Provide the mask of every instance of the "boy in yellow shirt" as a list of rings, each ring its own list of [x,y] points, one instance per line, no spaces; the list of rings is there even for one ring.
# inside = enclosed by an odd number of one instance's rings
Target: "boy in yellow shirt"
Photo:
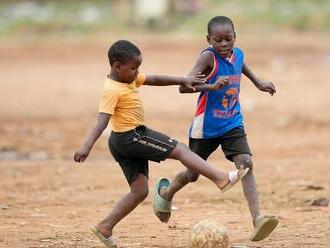
[[[105,83],[104,93],[99,108],[99,113],[97,121],[83,145],[74,155],[74,161],[83,162],[87,157],[96,141],[108,124],[111,116],[111,126],[112,130],[109,140],[109,148],[113,156],[121,167],[130,187],[130,192],[121,198],[115,205],[109,215],[92,229],[95,235],[108,247],[117,247],[112,235],[114,226],[143,201],[148,195],[148,160],[159,162],[169,158],[178,160],[189,169],[208,178],[214,182],[218,188],[224,192],[245,176],[248,170],[242,167],[238,170],[232,171],[227,174],[219,171],[195,154],[185,145],[163,134],[150,129],[144,125],[144,109],[138,93],[138,88],[142,85],[152,85],[156,86],[179,85],[192,89],[197,84],[205,83],[204,75],[198,74],[194,76],[183,77],[158,75],[145,75],[138,72],[142,61],[141,51],[133,44],[125,40],[119,40],[110,47],[108,54],[111,70]],[[210,90],[216,90],[227,83],[226,78],[220,78],[216,84],[210,86]],[[159,188],[168,187],[168,181],[160,179],[155,195],[159,196]],[[172,207],[164,200],[158,208],[165,207]]]

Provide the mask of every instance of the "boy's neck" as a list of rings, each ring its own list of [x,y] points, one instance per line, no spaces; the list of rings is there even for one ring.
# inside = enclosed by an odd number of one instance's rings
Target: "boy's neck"
[[[232,58],[233,52],[233,48],[230,53],[226,58],[226,59],[230,60],[231,56]]]
[[[123,83],[125,82],[123,82],[119,79],[117,75],[111,72],[108,74],[107,73],[107,78],[117,82]]]
[[[118,77],[117,79],[116,75],[114,75],[111,71],[109,72],[111,73],[107,74],[107,78],[115,81],[118,81]]]

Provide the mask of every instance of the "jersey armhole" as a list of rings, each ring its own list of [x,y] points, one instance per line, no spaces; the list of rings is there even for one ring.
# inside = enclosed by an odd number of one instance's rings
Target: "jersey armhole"
[[[217,67],[215,55],[209,50],[207,49],[205,50],[201,53],[208,52],[212,55],[213,61],[213,67],[211,71],[206,77],[206,79],[207,81],[211,79],[214,75],[216,71],[216,67]]]

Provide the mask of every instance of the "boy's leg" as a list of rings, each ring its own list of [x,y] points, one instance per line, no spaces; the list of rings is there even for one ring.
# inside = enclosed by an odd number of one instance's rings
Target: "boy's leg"
[[[158,162],[162,161],[168,158],[172,158],[178,160],[190,170],[202,175],[210,179],[224,192],[230,188],[243,177],[244,177],[247,171],[243,169],[226,173],[220,172],[192,151],[187,146],[172,139],[166,135],[148,128],[144,126],[140,126],[133,131],[127,134],[127,142],[120,142],[117,146],[126,157],[137,157]],[[157,216],[164,211],[167,212],[168,206],[163,209],[163,203],[165,202],[160,203],[161,198],[157,197],[158,201],[154,201],[154,211]],[[155,192],[159,192],[158,188]]]
[[[172,158],[178,160],[190,170],[203,175],[211,180],[221,189],[230,182],[236,182],[235,178],[230,178],[233,180],[229,180],[229,177],[227,173],[223,173],[206,163],[207,162],[193,152],[185,145],[172,139],[166,135],[143,126],[136,128],[136,132],[132,133],[133,137],[129,137],[135,142],[125,144],[122,148],[124,154],[128,157],[124,150],[130,150],[130,156],[137,157],[142,157],[145,159],[159,162],[168,158]],[[129,145],[135,149],[128,149],[128,144]],[[240,170],[240,174],[236,173],[240,178],[242,175]]]
[[[112,231],[115,225],[126,216],[133,210],[147,197],[148,193],[148,179],[146,175],[139,173],[135,181],[130,185],[130,192],[123,197],[117,202],[109,215],[95,227],[107,238],[112,235]]]
[[[278,218],[269,216],[264,216],[260,215],[259,201],[258,196],[253,170],[253,163],[251,157],[251,153],[244,130],[240,128],[236,128],[226,133],[222,138],[221,146],[226,158],[235,163],[236,167],[240,167],[242,164],[245,168],[249,168],[249,171],[246,176],[242,179],[242,183],[244,194],[248,204],[254,227],[255,227],[250,239],[253,241],[258,241],[263,239],[267,237],[274,229],[278,223]]]
[[[199,177],[199,174],[193,171],[187,169],[180,172],[176,175],[168,188],[161,190],[160,195],[166,200],[171,201],[175,194],[177,192],[189,183],[197,181]],[[189,138],[189,148],[204,160],[206,161],[209,156],[218,148],[219,144],[218,139],[195,139]]]
[[[252,160],[250,154],[241,154],[235,155],[232,158],[237,168],[242,165],[250,170],[242,180],[242,185],[245,197],[248,203],[249,209],[252,217],[254,228],[255,228],[252,233],[251,238],[250,236],[251,241],[258,241],[262,240],[268,236],[275,229],[278,224],[278,219],[274,216],[266,216],[260,215],[260,211],[258,195],[257,191],[256,184],[253,172],[253,165]]]
[[[242,165],[246,168],[249,168],[249,172],[247,174],[242,180],[242,184],[245,197],[248,203],[249,208],[252,218],[253,224],[259,214],[260,215],[259,203],[255,180],[253,172],[253,165],[251,155],[251,153],[246,136],[246,134],[244,130],[240,128],[236,128],[227,132],[221,139],[221,147],[227,159],[231,161],[235,164],[237,168]]]
[[[244,194],[248,204],[253,223],[255,223],[256,218],[260,215],[260,211],[258,195],[256,184],[253,171],[253,163],[250,154],[240,154],[232,156],[232,159],[235,164],[237,168],[241,165],[245,165],[243,166],[249,168],[249,172],[246,175],[242,180],[242,186]]]
[[[191,170],[206,177],[215,183],[220,190],[226,187],[231,181],[228,174],[222,172],[218,170],[214,167],[209,164],[199,156],[195,153],[190,150],[186,145],[182,143],[178,143],[172,152],[169,157],[170,158],[178,160],[185,166],[190,170]],[[236,180],[234,179],[235,183],[240,178],[241,174],[245,175],[244,171],[240,171]]]
[[[176,174],[173,180],[168,188],[162,188],[160,192],[160,196],[164,199],[168,201],[171,201],[175,194],[189,183],[197,181],[199,177],[199,174],[188,169],[186,169]],[[168,221],[164,219],[163,221],[167,222]]]

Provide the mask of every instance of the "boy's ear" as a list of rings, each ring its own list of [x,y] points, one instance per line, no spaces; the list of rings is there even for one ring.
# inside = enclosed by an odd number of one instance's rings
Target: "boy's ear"
[[[236,40],[236,32],[234,32],[234,37]]]
[[[210,36],[208,34],[206,37],[208,44],[210,44]]]
[[[120,70],[121,66],[121,63],[117,61],[113,63],[113,67],[116,71]]]

